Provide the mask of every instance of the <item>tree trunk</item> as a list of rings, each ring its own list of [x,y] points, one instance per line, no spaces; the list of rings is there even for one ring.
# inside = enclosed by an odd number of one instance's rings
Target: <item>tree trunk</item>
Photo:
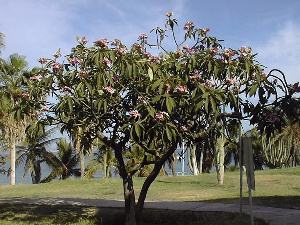
[[[78,127],[75,135],[76,141],[75,139],[76,143],[75,146],[76,150],[79,155],[80,162],[80,166],[81,178],[85,177],[84,176],[85,170],[85,159],[83,149],[81,147],[81,142],[82,128],[80,127]]]
[[[173,153],[171,157],[171,167],[172,175],[174,176],[178,175],[176,173],[176,167],[177,161],[175,153]]]
[[[125,225],[136,225],[135,205],[135,196],[134,191],[132,177],[128,175],[126,179],[123,179],[124,196],[125,202]]]
[[[217,176],[218,184],[223,185],[224,183],[224,166],[225,150],[224,145],[225,140],[223,136],[223,134],[221,137],[217,138],[216,149],[217,147]]]
[[[156,161],[156,162],[153,169],[143,184],[138,200],[136,207],[137,211],[137,217],[140,218],[141,218],[142,212],[147,194],[149,188],[152,183],[158,175],[161,169],[164,164],[173,153],[175,152],[177,145],[174,145],[169,148],[169,149],[161,158],[160,160]]]
[[[191,152],[190,148],[187,148],[187,152],[188,166],[192,174],[193,172],[192,162],[190,161],[192,161],[191,156]]]
[[[194,145],[192,145],[190,149],[191,155],[191,160],[193,171],[193,175],[198,175],[198,170],[196,158],[196,146]]]
[[[16,157],[16,152],[15,143],[13,140],[12,143],[10,145],[10,183],[11,185],[15,185],[16,179],[16,170],[15,172],[16,166],[15,167]]]
[[[200,152],[199,167],[199,174],[202,174],[203,170],[203,148]]]
[[[107,153],[106,151],[103,155],[103,177],[106,178],[108,177],[107,164]]]

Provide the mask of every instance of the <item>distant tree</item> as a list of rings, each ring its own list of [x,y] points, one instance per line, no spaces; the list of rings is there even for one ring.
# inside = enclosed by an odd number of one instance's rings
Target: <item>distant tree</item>
[[[78,177],[82,174],[80,174],[80,169],[78,168],[79,160],[79,156],[75,149],[73,148],[71,143],[66,141],[65,139],[60,139],[57,143],[57,147],[58,151],[57,154],[51,153],[50,152],[51,156],[50,158],[49,156],[46,162],[47,164],[52,170],[48,176],[41,181],[42,183],[44,182],[48,182],[54,179],[58,178],[63,180],[69,178],[70,176],[74,176]]]
[[[44,126],[41,123],[37,122],[32,124],[27,128],[25,141],[22,145],[18,147],[16,165],[24,165],[24,177],[28,173],[30,173],[32,179],[32,183],[35,184],[40,183],[42,176],[41,165],[43,162],[45,166],[49,160],[48,156],[52,154],[49,151],[49,146],[54,143],[59,139],[52,137],[54,133],[57,128],[56,127],[46,130]]]
[[[24,79],[23,75],[26,71],[27,62],[24,57],[15,54],[10,56],[8,60],[3,60],[0,69],[0,127],[2,136],[5,143],[6,147],[10,153],[10,184],[15,185],[15,171],[16,149],[16,144],[20,143],[24,140],[25,136],[25,130],[28,124],[30,123],[32,115],[27,113],[26,118],[22,118],[20,114],[15,112],[15,108],[19,105],[22,100],[26,101],[29,97],[29,93],[28,93],[24,84]]]

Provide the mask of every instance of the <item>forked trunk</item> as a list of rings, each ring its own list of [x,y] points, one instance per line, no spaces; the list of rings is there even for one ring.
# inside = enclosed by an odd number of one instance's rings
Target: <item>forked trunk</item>
[[[123,185],[125,204],[125,225],[136,225],[135,205],[135,196],[134,191],[132,177],[128,175],[126,179],[123,179]]]
[[[11,185],[15,185],[16,179],[16,174],[15,170],[16,168],[15,164],[16,160],[16,150],[15,143],[13,140],[12,142],[9,147],[10,147],[10,183]]]

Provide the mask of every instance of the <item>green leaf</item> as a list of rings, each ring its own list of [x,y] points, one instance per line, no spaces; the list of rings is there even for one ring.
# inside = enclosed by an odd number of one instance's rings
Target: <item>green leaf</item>
[[[151,82],[153,79],[153,71],[151,67],[149,67],[148,70],[148,75],[150,79]]]
[[[255,95],[259,86],[259,85],[260,84],[256,83],[252,85],[248,93],[250,97]]]
[[[134,126],[135,132],[139,138],[141,135],[141,126],[140,128],[139,124],[135,123]]]
[[[171,113],[173,110],[175,106],[175,102],[173,98],[169,97],[167,97],[166,100],[166,104],[168,112]]]
[[[168,126],[166,128],[166,132],[168,140],[171,141],[172,141],[172,133]]]

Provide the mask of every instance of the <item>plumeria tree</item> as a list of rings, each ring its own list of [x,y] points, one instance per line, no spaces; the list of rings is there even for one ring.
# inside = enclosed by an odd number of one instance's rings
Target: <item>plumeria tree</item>
[[[262,66],[255,59],[255,55],[249,47],[243,47],[238,50],[223,47],[218,39],[208,35],[209,28],[196,28],[192,22],[187,22],[184,26],[184,36],[181,41],[176,37],[175,32],[177,21],[171,13],[167,13],[165,28],[157,28],[152,31],[153,39],[142,33],[137,42],[128,48],[119,40],[109,41],[105,39],[96,40],[93,46],[89,46],[85,37],[78,38],[78,43],[62,61],[60,52],[54,53],[54,58],[48,59],[41,58],[42,69],[37,76],[39,80],[35,87],[40,92],[50,91],[57,99],[51,107],[46,119],[51,123],[62,123],[65,130],[72,130],[82,126],[81,143],[82,147],[89,148],[95,139],[114,151],[120,177],[123,181],[126,218],[125,224],[136,224],[136,220],[142,211],[149,187],[156,178],[164,164],[176,150],[177,146],[185,142],[195,143],[206,138],[212,133],[218,136],[226,135],[232,124],[240,124],[244,118],[251,118],[253,123],[257,123],[265,110],[273,105],[269,100],[273,95],[277,95],[276,89],[279,84],[264,73]],[[146,178],[137,201],[135,199],[134,187],[132,178],[134,174],[151,164],[153,169]],[[138,160],[131,161],[127,154],[134,150],[139,152]],[[163,41],[169,41],[173,39],[175,50],[168,50]],[[256,105],[248,99],[258,93],[260,102]],[[275,123],[264,124],[258,123],[262,127],[270,129]],[[156,49],[162,54],[151,54]],[[219,129],[220,123],[224,129]],[[285,97],[291,97],[288,93]]]

